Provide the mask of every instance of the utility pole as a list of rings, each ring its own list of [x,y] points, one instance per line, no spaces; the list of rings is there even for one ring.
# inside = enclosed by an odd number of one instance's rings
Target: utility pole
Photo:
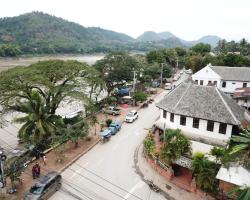
[[[137,72],[133,71],[133,86],[132,90],[134,94],[135,90],[136,79],[135,75],[136,77],[136,73]]]
[[[3,150],[0,150],[0,161],[1,175],[2,188],[2,192],[5,193],[6,193],[6,183],[4,171],[4,163],[7,157],[4,153]]]
[[[161,63],[161,85],[160,83],[161,87],[162,89],[163,87],[163,64],[165,63]]]
[[[177,61],[176,66],[178,70],[178,68],[179,62],[178,57],[177,55]]]

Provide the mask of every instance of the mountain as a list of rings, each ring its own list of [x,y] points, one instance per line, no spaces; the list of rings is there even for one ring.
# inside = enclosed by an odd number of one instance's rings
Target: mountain
[[[106,52],[111,50],[148,51],[162,48],[185,47],[190,47],[200,42],[211,43],[213,47],[217,43],[220,38],[216,36],[206,36],[196,41],[186,41],[179,38],[169,32],[162,32],[158,33],[151,31],[145,31],[142,35],[135,39],[125,34],[103,29],[98,27],[85,27],[79,24],[40,12],[33,12],[14,17],[0,18],[0,56],[11,56],[18,54],[35,54],[72,53],[83,53]],[[8,55],[4,52],[8,51]]]
[[[152,31],[147,31],[145,32],[137,38],[135,39],[138,41],[146,42],[149,41],[158,41],[164,39],[156,33]]]
[[[30,53],[70,53],[107,51],[112,48],[118,48],[135,40],[131,37],[125,34],[94,27],[87,28],[75,23],[40,12],[33,12],[26,14],[9,18],[4,18],[0,19],[0,44],[5,44],[18,45],[23,52]]]
[[[169,32],[164,32],[158,33],[151,31],[147,31],[143,33],[143,34],[136,38],[137,41],[141,41],[145,42],[150,41],[155,41],[166,40],[170,38],[176,38],[176,36]]]
[[[220,39],[221,41],[221,38],[217,36],[213,35],[208,35],[201,38],[197,40],[191,41],[187,41],[180,38],[179,38],[170,32],[162,32],[158,33],[151,31],[146,31],[136,39],[137,41],[150,42],[148,41],[154,42],[158,41],[167,40],[171,38],[175,38],[175,41],[179,40],[178,43],[182,43],[182,46],[185,46],[190,47],[195,45],[199,43],[205,43],[209,44],[213,47],[215,47],[217,44]]]
[[[177,38],[175,35],[170,32],[162,32],[158,33],[158,35],[159,36],[163,39],[166,40],[170,38]]]
[[[220,37],[213,35],[207,35],[209,36],[205,36],[201,38],[198,40],[197,39],[197,43],[205,43],[209,44],[213,47],[215,47],[217,44],[221,39]]]

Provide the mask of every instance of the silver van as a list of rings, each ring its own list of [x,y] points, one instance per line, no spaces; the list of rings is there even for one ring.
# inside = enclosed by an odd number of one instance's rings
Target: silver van
[[[31,187],[29,191],[27,191],[24,195],[24,200],[46,200],[53,195],[56,191],[60,189],[62,177],[61,176],[58,172],[53,171],[51,172],[39,179],[37,183]]]

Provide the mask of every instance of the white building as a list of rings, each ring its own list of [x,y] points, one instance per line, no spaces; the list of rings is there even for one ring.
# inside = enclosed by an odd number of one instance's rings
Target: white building
[[[192,75],[192,80],[195,82],[199,85],[215,85],[224,92],[229,94],[233,94],[236,89],[236,88],[249,87],[250,87],[250,67],[233,67],[217,66],[213,66],[209,63],[208,65]]]
[[[232,134],[237,134],[239,130],[239,126],[241,126],[243,121],[245,122],[249,113],[242,108],[235,102],[216,87],[214,86],[202,86],[191,83],[182,83],[168,94],[156,105],[160,110],[160,118],[154,125],[163,130],[168,128],[173,129],[181,129],[184,134],[192,140],[192,145],[193,151],[202,151],[207,154],[213,146],[226,146],[231,137]]]
[[[250,110],[250,87],[246,87],[244,88],[240,88],[236,89],[233,95],[233,99],[236,100],[236,101],[240,106],[246,108],[244,109]]]

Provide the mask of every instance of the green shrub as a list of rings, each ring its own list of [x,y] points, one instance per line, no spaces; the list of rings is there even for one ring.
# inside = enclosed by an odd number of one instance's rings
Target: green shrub
[[[104,122],[106,122],[106,126],[109,127],[109,126],[112,122],[112,119],[108,119]]]
[[[144,144],[143,142],[144,146],[144,149],[147,155],[153,154],[155,150],[155,146],[156,148],[155,143],[153,139],[154,138],[148,137],[144,140]]]

